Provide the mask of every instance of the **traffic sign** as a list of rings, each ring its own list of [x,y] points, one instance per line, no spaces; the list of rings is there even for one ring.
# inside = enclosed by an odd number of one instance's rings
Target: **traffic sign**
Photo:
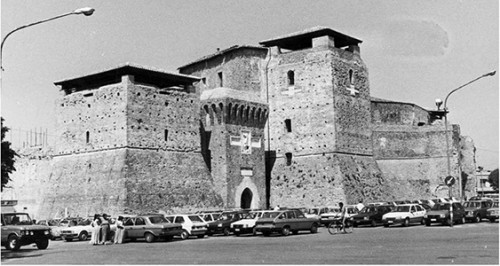
[[[455,178],[452,176],[447,176],[444,181],[445,181],[445,184],[450,187],[454,185],[455,181]]]

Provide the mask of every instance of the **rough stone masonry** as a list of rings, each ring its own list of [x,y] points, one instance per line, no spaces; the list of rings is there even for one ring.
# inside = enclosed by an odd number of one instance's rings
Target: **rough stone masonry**
[[[178,73],[126,63],[113,68],[57,82],[63,92],[57,102],[57,143],[49,150],[24,150],[22,158],[18,159],[11,189],[2,194],[2,199],[15,199],[37,219],[60,217],[64,215],[85,216],[105,212],[115,215],[123,213],[174,212],[238,208],[267,208],[276,205],[294,207],[321,206],[336,206],[340,201],[349,203],[443,197],[448,196],[448,189],[442,186],[446,171],[446,132],[440,112],[425,109],[413,104],[375,98],[370,95],[368,69],[360,55],[360,40],[324,27],[316,27],[260,42],[260,46],[236,45],[204,57],[180,67]],[[462,137],[457,124],[450,127],[452,174],[474,175],[474,147],[471,139]],[[474,191],[467,183],[466,193]]]

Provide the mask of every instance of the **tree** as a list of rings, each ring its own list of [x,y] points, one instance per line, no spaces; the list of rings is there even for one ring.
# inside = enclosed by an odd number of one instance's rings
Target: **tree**
[[[16,170],[14,166],[15,160],[15,156],[18,156],[16,152],[10,148],[11,143],[7,141],[4,141],[5,134],[9,131],[9,128],[3,126],[4,119],[1,116],[1,192],[7,184],[11,180],[9,176],[12,172]]]
[[[488,177],[488,181],[491,185],[493,188],[493,189],[498,191],[499,187],[499,169],[497,168],[490,173]]]

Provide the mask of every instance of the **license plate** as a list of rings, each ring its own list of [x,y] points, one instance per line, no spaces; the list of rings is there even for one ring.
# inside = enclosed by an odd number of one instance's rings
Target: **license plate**
[[[388,223],[391,224],[394,222],[391,220],[389,220]]]
[[[436,221],[436,219],[429,219],[432,221]]]
[[[235,228],[235,231],[238,232],[241,230],[239,228]]]

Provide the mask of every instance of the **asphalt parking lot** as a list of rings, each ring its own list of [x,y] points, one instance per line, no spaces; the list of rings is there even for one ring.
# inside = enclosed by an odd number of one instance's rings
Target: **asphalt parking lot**
[[[12,252],[2,248],[1,260],[2,264],[492,264],[499,265],[499,223],[483,222],[457,225],[452,228],[445,226],[433,226],[429,227],[418,225],[407,227],[359,227],[351,234],[330,235],[324,227],[319,229],[318,234],[302,233],[285,237],[276,235],[268,237],[260,236],[214,236],[201,239],[191,238],[187,240],[176,239],[171,242],[147,243],[143,241],[131,242],[120,245],[92,246],[85,242],[73,242],[51,241],[48,250],[39,250],[31,246],[23,246],[20,251]]]

